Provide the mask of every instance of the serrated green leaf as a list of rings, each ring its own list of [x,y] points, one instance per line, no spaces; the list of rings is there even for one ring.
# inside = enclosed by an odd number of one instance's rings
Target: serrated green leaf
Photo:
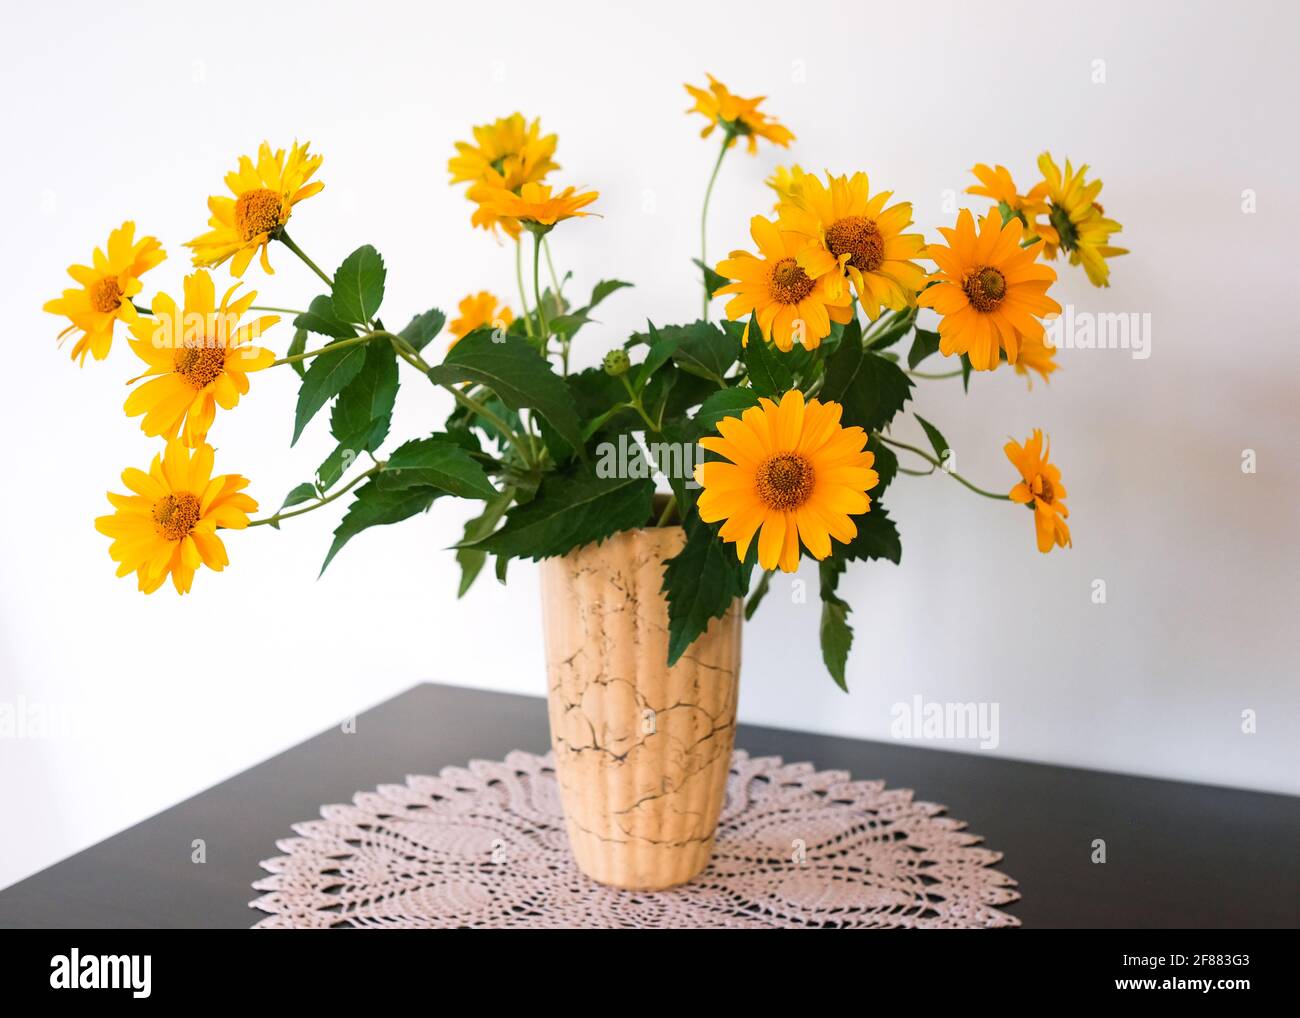
[[[584,325],[591,321],[590,312],[608,296],[620,289],[634,285],[620,280],[605,280],[597,283],[593,290],[588,304],[570,313],[552,316],[548,323],[555,333],[571,337]],[[546,298],[544,294],[544,307]]]
[[[286,352],[286,356],[292,357],[305,352],[308,333],[306,329],[300,328],[295,330],[294,336]],[[302,360],[290,362],[291,369],[301,378],[305,377],[306,367]]]
[[[364,530],[374,526],[396,523],[427,510],[441,493],[432,489],[420,488],[385,490],[376,485],[373,478],[360,487],[346,514],[334,532],[335,537],[321,568],[322,574],[336,555],[351,539]]]
[[[771,398],[779,402],[782,395],[792,387],[793,375],[781,352],[775,347],[756,338],[744,348],[742,357],[752,386],[757,395]],[[756,335],[757,325],[751,325],[751,335]]]
[[[643,390],[653,374],[668,361],[682,341],[682,336],[678,333],[671,333],[666,337],[659,333],[652,322],[648,322],[648,333],[650,337],[650,346],[645,359],[638,370],[633,389],[639,393]]]
[[[365,361],[358,375],[340,391],[331,414],[331,433],[339,442],[350,441],[358,451],[376,451],[387,437],[399,384],[398,366],[395,352],[390,341],[372,341],[365,346]]]
[[[321,295],[314,298],[309,305],[308,311],[295,317],[294,324],[296,328],[337,339],[354,337],[356,333],[355,328],[339,318],[335,311],[332,299],[327,295]]]
[[[322,490],[327,490],[338,482],[362,452],[365,435],[342,439],[316,471],[317,480]]]
[[[868,440],[866,449],[874,455],[875,459],[873,469],[877,472],[879,480],[876,486],[868,492],[874,503],[878,500],[897,474],[899,463],[896,453],[881,441],[879,437],[873,434]]]
[[[663,591],[668,602],[669,624],[668,666],[673,666],[706,629],[711,620],[722,616],[747,592],[757,541],[752,544],[750,561],[743,563],[738,561],[734,544],[726,544],[717,535],[718,527],[703,523],[697,514],[690,514],[685,524],[687,539],[682,551],[665,563]]]
[[[719,389],[705,399],[692,420],[701,434],[716,431],[718,422],[727,417],[741,417],[744,411],[759,404],[759,395],[754,389],[746,387]]]
[[[399,335],[409,343],[417,352],[422,350],[439,334],[445,323],[445,315],[441,310],[434,308],[413,317],[410,323],[400,331]]]
[[[941,463],[946,459],[950,447],[947,441],[937,428],[918,414],[914,414],[915,418],[922,426],[932,447]]]
[[[846,670],[847,659],[853,642],[853,630],[846,619],[852,607],[836,594],[839,577],[843,570],[843,564],[833,559],[827,559],[820,563],[822,614],[820,628],[820,639],[823,661],[836,684],[847,693]]]
[[[385,469],[375,479],[376,486],[384,491],[414,488],[434,488],[460,497],[490,499],[496,498],[498,493],[488,479],[483,467],[450,435],[436,434],[427,438],[409,441],[398,447],[386,461]]]
[[[513,501],[515,493],[513,489],[507,488],[494,498],[485,503],[484,512],[466,523],[461,545],[469,545],[486,537],[492,533]],[[461,598],[467,593],[484,566],[488,557],[487,552],[475,547],[461,546],[456,549],[456,560],[463,570],[456,597]]]
[[[870,432],[879,430],[889,423],[909,398],[913,383],[898,366],[862,346],[859,324],[855,321],[849,322],[840,345],[827,361],[825,378],[820,395],[821,399],[839,402],[843,407],[842,423],[846,426],[859,426]]]
[[[448,353],[444,361],[430,369],[429,377],[437,383],[452,384],[468,381],[487,386],[512,410],[531,409],[542,415],[570,447],[581,452],[584,448],[580,424],[569,390],[564,381],[527,341],[516,336],[494,337],[492,330],[480,329],[461,339]]]
[[[295,444],[305,427],[320,409],[358,375],[366,360],[366,344],[356,344],[338,351],[322,353],[311,359],[301,385],[296,406],[294,432],[291,444]]]
[[[698,268],[702,270],[704,285],[711,297],[721,287],[728,285],[731,281],[718,273],[698,258],[693,258],[692,262]]]
[[[915,369],[925,359],[939,350],[940,338],[939,333],[918,328],[908,354],[908,364],[910,369]]]
[[[534,560],[564,555],[575,548],[604,539],[617,532],[646,525],[652,511],[654,484],[651,478],[599,477],[591,467],[584,467],[571,475],[551,474],[544,479],[532,501],[514,508],[501,529],[473,546],[506,558],[529,558]]]
[[[873,498],[873,504],[867,513],[852,517],[858,533],[853,540],[843,547],[837,546],[836,553],[847,560],[885,559],[899,565],[901,557],[901,542],[896,526],[882,505]]]
[[[286,509],[310,500],[315,500],[318,496],[314,483],[304,482],[294,487],[286,497],[278,512],[282,512]]]
[[[376,315],[384,297],[386,270],[382,257],[372,245],[363,245],[343,260],[334,276],[333,293],[333,305],[335,313],[345,321],[361,324],[369,323]]]
[[[739,337],[706,321],[699,321],[680,328],[682,339],[673,355],[673,360],[684,370],[716,382],[721,387],[727,385],[725,375],[740,356],[741,348]]]

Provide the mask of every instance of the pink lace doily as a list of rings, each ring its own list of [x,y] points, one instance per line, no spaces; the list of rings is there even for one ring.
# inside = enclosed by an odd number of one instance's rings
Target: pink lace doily
[[[355,795],[352,805],[324,805],[321,819],[292,825],[297,836],[276,842],[283,855],[260,864],[272,874],[252,884],[264,894],[249,904],[270,914],[255,925],[264,928],[390,927],[840,927],[980,928],[1018,926],[1020,921],[995,907],[1019,900],[1014,880],[992,868],[1003,855],[982,847],[961,821],[941,816],[944,807],[914,800],[911,790],[885,789],[883,781],[855,781],[844,771],[816,771],[811,765],[735,752],[712,863],[688,885],[661,892],[633,892],[603,886],[580,874],[570,854],[551,759],[515,750],[502,762],[478,761]]]

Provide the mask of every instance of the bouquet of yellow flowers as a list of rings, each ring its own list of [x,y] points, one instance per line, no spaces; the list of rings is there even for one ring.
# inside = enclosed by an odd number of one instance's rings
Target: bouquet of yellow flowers
[[[1037,162],[1043,178],[1022,195],[1006,167],[977,165],[969,194],[985,200],[984,211],[965,209],[933,240],[912,229],[912,205],[874,187],[865,172],[819,176],[794,165],[775,171],[775,214],[752,217],[752,246],[711,264],[703,247],[709,201],[726,155],[742,139],[752,155],[762,141],[786,148],[795,137],[753,98],[740,98],[710,76],[708,87],[685,86],[719,146],[702,207],[702,317],[686,324],[651,324],[608,351],[599,365],[575,371],[570,356],[600,305],[630,283],[602,279],[580,300],[554,266],[549,235],[590,215],[598,192],[553,184],[557,138],[518,113],[475,128],[448,163],[452,184],[465,186],[473,224],[513,244],[519,303],[513,308],[487,291],[463,298],[443,344],[444,311],[385,307],[386,263],[374,246],[360,246],[326,273],[289,235],[300,205],[321,192],[321,156],[296,143],[287,152],[264,143],[224,178],[229,193],[208,198],[209,230],[188,242],[195,267],[176,296],[161,292],[144,303],[142,278],[165,258],[160,242],[124,222],[86,264],[68,269],[76,285],[45,308],[70,320],[74,360],[105,359],[119,330],[138,362],[124,408],[161,447],[148,467],[123,472],[124,493],[108,494],[114,512],[95,520],[123,577],[134,573],[140,590],[153,593],[167,581],[186,594],[200,565],[220,572],[229,563],[221,532],[281,523],[336,503],[344,509],[322,569],[362,530],[416,517],[447,496],[482,502],[455,549],[463,595],[490,559],[503,580],[509,560],[559,557],[620,532],[650,526],[685,528],[685,545],[664,567],[672,663],[741,597],[752,615],[776,570],[794,571],[805,554],[820,563],[823,657],[841,686],[852,634],[838,579],[853,561],[901,558],[900,534],[881,502],[898,474],[943,472],[980,495],[1029,508],[1040,552],[1070,544],[1064,486],[1041,431],[1005,447],[1015,480],[998,491],[985,490],[949,469],[950,445],[935,423],[916,417],[930,447],[906,444],[890,434],[919,380],[962,378],[1006,365],[1047,378],[1057,368],[1043,322],[1062,310],[1049,294],[1059,254],[1105,287],[1117,224],[1096,201],[1102,183],[1044,153]],[[260,518],[241,475],[217,473],[208,432],[250,391],[250,375],[277,367],[299,374],[293,441],[326,409],[335,448],[274,512]],[[255,263],[270,276],[273,251],[284,248],[319,277],[322,291],[296,310],[264,306],[240,281]],[[399,442],[390,438],[390,421],[405,368],[450,395],[455,407],[441,426]],[[282,351],[267,343],[267,334],[291,315]],[[950,359],[949,371],[924,370],[935,356]]]

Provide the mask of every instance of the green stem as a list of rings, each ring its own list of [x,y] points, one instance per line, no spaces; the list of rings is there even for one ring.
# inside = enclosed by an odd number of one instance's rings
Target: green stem
[[[131,305],[137,313],[152,316],[152,310],[141,306],[131,301]]]
[[[723,161],[733,137],[733,133],[724,131],[722,146],[712,171],[706,190],[702,209],[700,234],[701,240],[701,262],[707,267],[707,221],[708,211],[713,190]],[[712,295],[709,291],[706,278],[704,283],[703,312],[703,318],[707,320],[709,305]]]
[[[255,311],[271,312],[295,315],[295,316],[305,314],[302,310],[270,306],[252,305],[248,310]]]
[[[1003,501],[1011,501],[1008,495],[989,492],[975,485],[954,471],[945,470],[941,462],[924,450],[917,447],[891,438],[876,432],[876,437],[886,444],[905,450],[917,455],[960,483],[973,492],[987,498]]]
[[[515,240],[516,245],[515,264],[516,278],[521,306],[520,315],[524,319],[527,336],[532,337],[534,332],[532,318],[529,311],[524,283],[522,267],[522,239],[518,237]]]
[[[388,333],[378,332],[371,332],[363,336],[340,340],[318,349],[284,357],[273,361],[270,367],[299,362],[324,354],[367,343],[377,338],[386,337]]]
[[[935,380],[959,377],[963,374],[963,370],[959,369],[954,371],[942,373],[929,373],[914,371],[908,371],[907,374],[914,378]]]
[[[332,494],[324,497],[312,505],[286,513],[279,512],[269,517],[249,522],[248,527],[263,525],[277,525],[282,521],[313,511],[337,499],[351,490],[363,481],[384,469],[384,463],[376,463],[376,465],[357,476],[344,487]]]
[[[281,231],[277,238],[283,243],[303,261],[333,292],[333,279],[324,273],[310,258],[290,237],[285,231]]]
[[[552,284],[556,315],[562,314],[562,287],[553,263],[548,241],[544,237],[542,243],[549,274]]]
[[[665,527],[671,515],[676,508],[676,498],[675,494],[670,494],[668,501],[656,524],[657,527]]]
[[[549,340],[549,326],[540,293],[539,278],[540,259],[543,236],[540,232],[534,232],[534,238],[535,242],[533,264],[533,284],[541,343],[544,349]]]

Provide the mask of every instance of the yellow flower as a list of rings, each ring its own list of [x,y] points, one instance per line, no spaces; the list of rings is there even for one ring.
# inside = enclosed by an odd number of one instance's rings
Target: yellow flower
[[[737,137],[746,137],[750,155],[757,152],[757,139],[761,138],[786,148],[794,138],[792,131],[757,109],[766,97],[746,99],[733,94],[710,74],[708,90],[688,84],[683,86],[695,100],[695,105],[687,110],[688,114],[698,112],[705,116],[709,123],[701,132],[701,137],[708,137],[716,127],[721,126],[727,135],[726,148],[732,147]]]
[[[1122,230],[1121,224],[1105,217],[1103,207],[1095,200],[1103,185],[1100,180],[1086,181],[1085,176],[1088,166],[1083,164],[1076,173],[1068,159],[1063,174],[1049,153],[1042,153],[1037,162],[1044,176],[1043,187],[1050,202],[1045,211],[1047,220],[1036,225],[1035,230],[1046,242],[1045,257],[1055,259],[1058,248],[1067,251],[1071,265],[1083,265],[1090,281],[1097,287],[1108,287],[1109,268],[1105,259],[1127,254],[1129,250],[1109,244],[1110,236]]]
[[[257,503],[242,491],[249,482],[239,475],[213,475],[213,447],[203,443],[190,453],[180,442],[170,441],[164,454],[155,456],[147,473],[131,467],[123,472],[122,481],[133,494],[107,494],[116,511],[95,521],[96,529],[113,540],[108,553],[119,564],[118,577],[136,573],[140,590],[150,594],[159,588],[170,574],[175,589],[182,594],[189,592],[195,572],[201,564],[220,572],[228,563],[227,553],[216,529],[243,529],[249,524],[248,513],[256,511]]]
[[[129,221],[110,233],[106,252],[99,247],[94,250],[90,266],[74,264],[67,271],[79,287],[64,290],[61,297],[46,302],[44,311],[67,317],[72,322],[59,336],[60,341],[70,333],[79,330],[82,334],[73,345],[72,358],[83,365],[86,354],[90,352],[96,361],[105,359],[111,347],[115,323],[120,318],[127,321],[135,314],[130,299],[143,289],[138,277],[165,260],[165,253],[157,239],[148,236],[134,241],[135,224]]]
[[[1016,217],[1003,224],[994,208],[976,225],[970,210],[961,210],[955,229],[938,229],[951,246],[930,243],[927,255],[940,269],[930,277],[934,283],[919,294],[918,303],[939,313],[940,352],[945,355],[968,354],[974,370],[993,370],[999,366],[999,350],[1005,350],[1008,363],[1016,364],[1021,338],[1041,339],[1045,330],[1038,316],[1062,311],[1059,305],[1045,294],[1057,275],[1053,269],[1036,262],[1043,241],[1021,248],[1024,226]]]
[[[1046,193],[1046,185],[1040,181],[1027,195],[1020,195],[1009,170],[1000,164],[992,168],[983,163],[974,165],[971,171],[981,183],[967,188],[967,193],[987,197],[999,204],[1004,204],[1013,212],[1020,213],[1024,222],[1032,229],[1035,215],[1047,213],[1047,207],[1043,199]]]
[[[1068,496],[1061,480],[1060,470],[1050,462],[1050,442],[1045,449],[1042,430],[1035,429],[1023,447],[1014,441],[1008,442],[1004,447],[1005,454],[1024,479],[1010,490],[1009,498],[1014,502],[1031,506],[1034,512],[1038,551],[1045,553],[1057,546],[1066,547],[1073,545],[1065,519],[1070,513],[1062,500]]]
[[[193,259],[195,266],[218,266],[230,258],[232,276],[241,277],[260,247],[262,269],[273,274],[268,257],[269,242],[279,236],[289,219],[295,204],[318,193],[324,186],[321,182],[306,183],[322,163],[322,156],[308,154],[309,142],[301,145],[295,142],[287,158],[283,149],[272,151],[264,141],[260,146],[256,164],[247,156],[240,157],[238,169],[226,175],[225,181],[234,197],[212,196],[209,200],[211,230],[187,243],[194,253]]]
[[[240,327],[239,319],[257,298],[253,291],[232,302],[232,294],[242,283],[231,287],[217,304],[210,274],[202,269],[185,278],[183,311],[166,293],[155,296],[152,317],[138,316],[129,327],[135,337],[129,345],[149,367],[139,378],[154,376],[131,393],[124,406],[127,416],[145,415],[141,426],[146,435],[180,439],[185,446],[195,447],[203,441],[215,417],[216,406],[231,410],[248,390],[247,373],[268,368],[275,359],[272,351],[248,344],[280,319],[276,315],[264,316]]]
[[[805,402],[802,393],[797,388],[784,394],[779,405],[765,398],[738,418],[726,417],[718,423],[719,436],[704,437],[700,444],[731,462],[705,462],[697,467],[697,480],[704,488],[697,502],[703,522],[726,521],[718,534],[725,542],[735,542],[737,557],[743,561],[754,536],[758,533],[758,560],[763,569],[797,570],[801,543],[815,559],[825,559],[831,552],[831,538],[847,544],[858,532],[850,516],[868,512],[871,498],[865,493],[879,483],[872,452],[865,451],[867,436],[861,427],[844,428],[839,424],[842,408],[838,403]]]
[[[1037,372],[1046,383],[1050,381],[1049,375],[1060,367],[1055,360],[1056,348],[1045,343],[1042,337],[1035,337],[1031,335],[1021,335],[1018,354],[1014,367],[1016,373],[1026,378],[1030,389],[1032,389],[1032,378],[1029,370]]]
[[[521,114],[516,113],[491,123],[472,127],[474,142],[455,142],[457,153],[448,163],[452,184],[486,181],[516,192],[526,183],[539,183],[552,170],[560,168],[553,160],[557,144],[557,135],[541,136],[538,118],[529,125]]]
[[[781,204],[796,199],[801,193],[802,183],[805,177],[810,176],[797,164],[793,164],[788,167],[782,166],[777,166],[772,175],[764,182],[777,194],[777,202],[773,210],[779,209]]]
[[[798,257],[809,244],[805,237],[783,230],[762,215],[751,219],[751,235],[760,252],[759,257],[744,251],[734,251],[715,268],[719,275],[735,281],[718,289],[714,295],[735,294],[725,308],[728,319],[738,320],[756,312],[763,339],[774,342],[782,351],[791,351],[797,338],[807,349],[815,349],[829,333],[832,321],[846,323],[852,318],[852,298],[841,275],[825,265],[805,270]],[[743,337],[744,344],[748,342],[750,325],[747,321]]]
[[[916,292],[925,284],[926,272],[910,259],[924,256],[925,244],[922,235],[901,232],[911,223],[912,205],[903,201],[885,208],[893,192],[884,192],[871,196],[867,174],[859,172],[850,177],[827,175],[827,185],[814,175],[806,175],[800,182],[800,194],[779,206],[780,227],[804,237],[809,243],[798,256],[799,265],[813,277],[832,271],[846,273],[869,319],[876,320],[882,306],[897,310],[914,301]]]
[[[534,183],[524,183],[519,194],[494,186],[483,198],[483,203],[491,213],[499,217],[511,219],[539,232],[547,232],[559,221],[593,214],[581,210],[599,198],[599,193],[594,191],[577,193],[575,187],[568,187],[553,196],[550,185]]]
[[[455,342],[477,329],[487,326],[495,328],[502,328],[510,325],[514,318],[512,310],[508,306],[501,304],[493,294],[487,291],[481,291],[477,294],[467,296],[459,302],[458,309],[461,315],[450,323],[449,329],[454,338],[449,346],[454,346]]]

